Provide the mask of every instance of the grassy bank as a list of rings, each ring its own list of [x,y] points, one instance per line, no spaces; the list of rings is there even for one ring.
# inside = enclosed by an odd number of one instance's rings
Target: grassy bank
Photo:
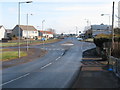
[[[0,44],[4,47],[13,46],[17,46],[19,44],[16,42],[11,42],[13,43],[9,42],[7,43],[2,43]],[[25,42],[21,42],[20,45],[25,44],[27,44]]]
[[[37,44],[42,44],[43,42],[46,43],[53,43],[61,40],[59,39],[50,39],[45,41],[35,40],[28,40],[28,44],[30,45]],[[3,47],[16,46],[18,46],[18,42],[14,42],[12,41],[10,42],[4,43],[0,43],[2,46]],[[26,41],[21,41],[20,45],[26,45]]]
[[[0,61],[8,61],[9,60],[18,58],[18,51],[6,51],[1,53],[0,54]],[[23,51],[20,52],[21,56],[21,57],[26,56],[27,56],[27,53]]]

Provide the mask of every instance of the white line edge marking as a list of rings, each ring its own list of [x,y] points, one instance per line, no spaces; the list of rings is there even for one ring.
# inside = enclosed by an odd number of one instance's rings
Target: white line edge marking
[[[50,63],[46,65],[40,68],[40,69],[44,69],[45,68],[52,64],[53,63]]]
[[[2,84],[0,84],[0,86],[2,86],[12,82],[21,78],[28,76],[30,73],[28,73],[15,79],[13,79],[9,81]]]

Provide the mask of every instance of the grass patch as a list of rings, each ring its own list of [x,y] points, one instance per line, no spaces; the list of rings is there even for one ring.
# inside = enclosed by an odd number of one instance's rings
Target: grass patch
[[[12,49],[0,49],[1,52],[6,51],[12,51]]]
[[[19,44],[15,42],[13,43],[8,43],[10,42],[6,43],[2,43],[1,42],[2,46],[6,47],[7,46],[17,46]],[[25,42],[21,42],[20,45],[25,44]]]
[[[56,42],[61,40],[59,39],[50,39],[43,42],[47,43],[51,43]]]
[[[0,43],[3,47],[14,46],[18,46],[18,43],[16,42],[9,42],[7,43]],[[39,44],[44,43],[42,42],[44,41],[36,40],[30,40],[29,39],[28,44]],[[45,43],[51,43],[56,42],[61,40],[59,39],[50,39],[45,41],[44,42]],[[21,42],[20,45],[26,45],[26,42],[24,41],[25,42]]]
[[[93,38],[89,38],[84,41],[93,42]]]
[[[0,53],[0,61],[8,61],[9,60],[18,58],[18,51],[8,51]],[[21,57],[26,56],[27,56],[27,53],[22,51],[20,52],[21,56]]]

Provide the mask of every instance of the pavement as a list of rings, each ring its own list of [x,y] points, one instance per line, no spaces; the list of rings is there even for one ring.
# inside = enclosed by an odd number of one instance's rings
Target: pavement
[[[101,88],[110,88],[108,89],[113,88],[111,89],[119,88],[120,90],[120,79],[116,77],[114,73],[112,71],[108,71],[107,68],[107,62],[106,60],[102,60],[100,56],[96,55],[95,49],[92,49],[88,50],[83,53],[82,64],[79,75],[76,81],[73,86],[73,88],[76,88],[76,90],[82,90],[80,89],[84,90],[95,89],[95,90]]]

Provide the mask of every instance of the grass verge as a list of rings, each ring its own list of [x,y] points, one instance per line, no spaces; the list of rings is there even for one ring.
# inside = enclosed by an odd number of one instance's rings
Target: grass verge
[[[1,43],[3,47],[12,46],[17,46],[19,44],[16,42],[12,43],[8,42],[9,43]],[[25,42],[21,42],[20,45],[25,44]]]
[[[18,51],[8,51],[0,53],[0,61],[8,61],[9,60],[18,58]],[[23,51],[20,52],[21,56],[21,57],[26,56],[27,56],[27,53]]]
[[[50,39],[45,41],[35,40],[29,40],[28,43],[30,45],[38,44],[47,43],[52,43],[60,41],[60,39]],[[0,43],[2,46],[3,47],[16,46],[18,46],[18,43],[16,42],[9,42],[5,43]],[[26,44],[25,40],[24,42],[21,42],[20,45],[26,45]]]

